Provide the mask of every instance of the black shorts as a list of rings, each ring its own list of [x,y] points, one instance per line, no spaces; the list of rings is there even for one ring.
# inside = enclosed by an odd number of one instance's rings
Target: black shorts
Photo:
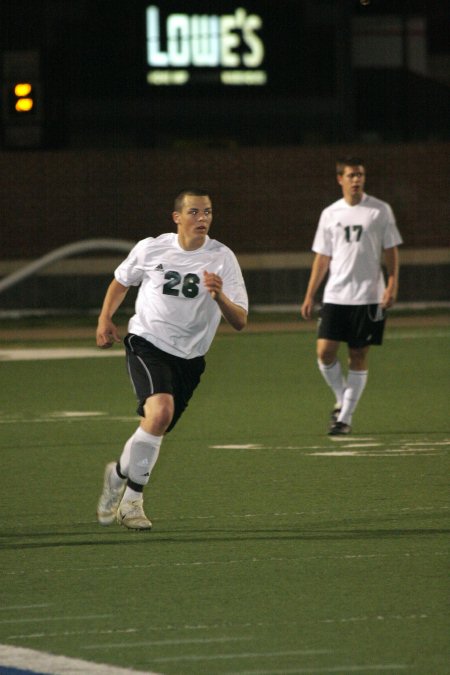
[[[382,344],[385,321],[385,314],[378,304],[362,305],[341,305],[326,303],[321,308],[318,329],[318,338],[323,339],[346,342],[350,348],[361,348],[365,346]]]
[[[187,359],[172,355],[159,349],[142,337],[129,333],[124,340],[125,345],[128,371],[138,402],[137,414],[145,418],[144,404],[149,396],[159,393],[167,393],[172,395],[174,399],[174,416],[167,430],[168,432],[174,427],[187,405],[205,369],[205,360],[203,356]]]

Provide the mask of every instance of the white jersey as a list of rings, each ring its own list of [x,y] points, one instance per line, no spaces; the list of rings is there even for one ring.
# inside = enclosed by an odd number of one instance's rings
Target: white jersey
[[[166,233],[155,238],[151,237],[139,241],[126,258],[115,270],[115,279],[125,287],[140,285],[136,301],[135,315],[129,320],[128,331],[146,339],[161,350],[180,357],[188,359],[203,355],[208,351],[221,319],[220,309],[204,286],[203,271],[219,274],[223,281],[223,292],[234,303],[248,310],[248,298],[241,270],[234,254],[228,247],[208,237],[202,247],[193,251],[186,251],[178,244],[178,234]]]
[[[323,301],[327,303],[351,305],[374,304],[382,300],[385,284],[381,266],[382,250],[402,244],[402,239],[397,228],[394,215],[389,204],[364,193],[359,205],[351,206],[342,198],[322,211],[312,248],[314,252],[331,257],[328,280],[325,287]]]

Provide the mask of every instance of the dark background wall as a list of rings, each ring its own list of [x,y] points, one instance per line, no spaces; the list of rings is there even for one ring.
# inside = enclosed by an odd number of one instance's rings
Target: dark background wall
[[[334,174],[335,157],[349,153],[362,155],[367,165],[367,192],[391,203],[407,247],[444,247],[449,245],[450,219],[450,201],[448,195],[450,180],[450,143],[354,145],[337,146],[216,149],[198,148],[191,150],[109,150],[10,152],[0,152],[1,258],[34,258],[62,245],[86,238],[109,237],[134,240],[173,229],[171,214],[174,195],[186,185],[202,185],[212,193],[215,209],[213,235],[240,253],[300,251],[309,251],[320,211],[327,205],[341,196]]]

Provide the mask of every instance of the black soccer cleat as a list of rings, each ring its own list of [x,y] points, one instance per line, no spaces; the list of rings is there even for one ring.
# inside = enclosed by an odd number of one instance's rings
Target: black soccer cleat
[[[340,421],[336,421],[331,427],[328,433],[328,435],[336,436],[341,435],[346,435],[351,433],[351,429],[350,425]]]
[[[330,427],[336,423],[339,415],[341,411],[341,407],[339,406],[335,406],[331,412],[330,415]]]
[[[330,431],[333,427],[337,421],[342,408],[336,405],[332,410],[330,414],[328,426],[328,431]]]

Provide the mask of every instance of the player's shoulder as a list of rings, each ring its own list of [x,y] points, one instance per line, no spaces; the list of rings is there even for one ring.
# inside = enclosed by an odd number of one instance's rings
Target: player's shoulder
[[[342,198],[340,198],[323,209],[321,215],[322,219],[330,218],[335,214],[347,208],[346,201]]]
[[[374,196],[365,193],[362,201],[360,205],[371,208],[375,208],[379,210],[391,210],[389,203],[378,198]]]
[[[135,248],[142,249],[144,249],[148,247],[153,242],[155,238],[153,237],[147,237],[140,240],[139,239],[135,245]]]
[[[207,241],[205,245],[205,250],[212,252],[223,253],[221,254],[227,255],[229,254],[234,255],[233,251],[228,246],[221,242],[215,239],[212,239],[208,237]]]
[[[162,246],[168,246],[172,245],[174,241],[175,235],[174,233],[165,233],[155,237],[151,236],[147,237],[138,241],[136,247],[140,248],[145,250],[153,247]]]
[[[385,224],[395,224],[395,215],[391,206],[389,203],[371,195],[366,195],[365,193],[364,198],[362,205],[367,208],[376,215],[378,221]]]

